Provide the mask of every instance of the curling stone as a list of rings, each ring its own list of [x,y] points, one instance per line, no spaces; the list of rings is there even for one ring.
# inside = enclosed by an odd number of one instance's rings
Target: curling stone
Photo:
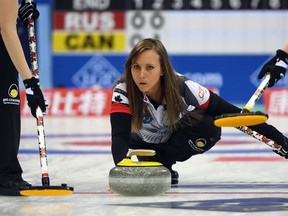
[[[110,188],[113,192],[121,195],[130,196],[151,196],[158,195],[162,194],[171,188],[171,171],[158,162],[146,161],[132,160],[133,156],[153,156],[156,154],[154,150],[144,150],[131,150],[126,158],[121,161],[117,166],[111,169],[109,173],[109,184]]]

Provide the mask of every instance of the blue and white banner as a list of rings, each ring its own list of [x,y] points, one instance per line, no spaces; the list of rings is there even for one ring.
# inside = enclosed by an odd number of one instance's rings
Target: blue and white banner
[[[171,61],[176,71],[182,74],[204,86],[218,89],[220,95],[231,102],[242,103],[248,101],[260,83],[257,76],[262,65],[266,60],[272,57],[265,55],[171,55]],[[55,87],[78,88],[91,88],[96,87],[107,88],[111,88],[116,80],[124,73],[124,65],[127,55],[102,55],[98,54],[93,56],[84,55],[78,56],[57,55],[53,57],[54,66],[53,70],[58,72],[53,75],[53,82]],[[288,86],[288,78],[283,79],[275,86],[282,87]]]

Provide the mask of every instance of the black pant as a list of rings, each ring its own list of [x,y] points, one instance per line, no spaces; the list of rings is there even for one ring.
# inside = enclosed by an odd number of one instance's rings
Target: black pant
[[[162,163],[165,167],[170,167],[178,161],[184,161],[190,158],[191,156],[204,153],[213,147],[221,138],[221,128],[214,126],[214,117],[208,114],[203,113],[203,119],[193,126],[188,125],[172,134],[171,138],[165,143],[159,144],[146,143],[142,140],[135,134],[131,134],[131,143],[128,148],[135,149],[152,149],[156,151],[156,155],[153,159],[157,161]]]
[[[0,100],[0,183],[8,180],[17,179],[21,178],[22,171],[17,157],[19,148],[20,134],[20,101],[18,81],[18,73],[9,56],[2,39],[1,34],[0,36]]]

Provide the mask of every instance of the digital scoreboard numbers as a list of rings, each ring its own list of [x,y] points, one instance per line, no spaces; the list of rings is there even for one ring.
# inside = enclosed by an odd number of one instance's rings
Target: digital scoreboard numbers
[[[54,1],[55,9],[60,10],[114,10],[259,10],[283,10],[288,9],[288,0],[76,0],[70,1],[64,0],[66,1]]]
[[[155,38],[160,40],[164,40],[164,39],[167,35],[167,18],[168,14],[164,12],[147,10],[148,11],[142,12],[144,11],[130,11],[126,12],[126,21],[127,47],[127,51],[131,50],[138,41],[144,38]]]
[[[166,1],[168,0],[128,0],[126,4],[127,9],[132,9],[165,10],[231,10],[264,9],[273,9],[277,10],[282,9],[287,9],[287,0],[172,0]]]

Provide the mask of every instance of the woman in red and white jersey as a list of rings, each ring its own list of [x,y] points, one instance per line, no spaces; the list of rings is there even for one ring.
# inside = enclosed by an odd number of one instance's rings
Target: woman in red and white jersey
[[[172,175],[172,184],[178,184],[178,173],[172,170],[172,165],[179,161],[184,161],[195,155],[204,153],[213,147],[221,139],[221,128],[214,125],[214,117],[227,113],[240,113],[241,109],[231,104],[206,88],[193,81],[186,78],[175,72],[172,66],[167,52],[164,46],[159,40],[148,38],[138,42],[132,50],[125,64],[125,73],[118,81],[113,88],[113,92],[110,118],[112,131],[112,153],[115,165],[125,158],[129,149],[153,149],[157,152],[153,160],[160,162],[170,170]],[[286,151],[288,151],[288,139],[273,126],[264,123],[250,128],[281,144]]]

